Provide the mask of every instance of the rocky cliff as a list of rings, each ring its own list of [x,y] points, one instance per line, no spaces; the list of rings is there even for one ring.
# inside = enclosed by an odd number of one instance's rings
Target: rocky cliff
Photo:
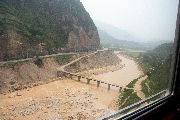
[[[98,32],[96,27],[93,21],[81,2],[78,0],[1,0],[0,3],[0,61],[18,59],[36,56],[40,55],[44,55],[61,52],[82,51],[95,50],[99,48],[100,42]]]

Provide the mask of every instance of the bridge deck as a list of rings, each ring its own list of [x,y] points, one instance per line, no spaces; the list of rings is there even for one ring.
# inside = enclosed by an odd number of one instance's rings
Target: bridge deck
[[[127,86],[121,86],[114,84],[109,83],[99,80],[86,77],[78,74],[72,73],[65,71],[60,71],[64,74],[66,75],[64,76],[71,78],[69,79],[73,79],[76,80],[76,78],[78,82],[81,82],[89,84],[95,86],[107,89],[108,90],[112,90],[120,92],[124,91],[128,89],[131,89],[126,87]]]

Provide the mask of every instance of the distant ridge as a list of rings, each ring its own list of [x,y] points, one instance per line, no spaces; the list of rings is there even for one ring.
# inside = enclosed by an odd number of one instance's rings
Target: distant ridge
[[[173,42],[170,40],[161,40],[155,39],[151,41],[145,42],[139,40],[135,37],[129,33],[113,26],[102,22],[96,21],[95,22],[96,26],[97,26],[100,38],[101,44],[106,47],[110,47],[123,48],[133,49],[142,50],[151,50],[162,44],[167,43]]]

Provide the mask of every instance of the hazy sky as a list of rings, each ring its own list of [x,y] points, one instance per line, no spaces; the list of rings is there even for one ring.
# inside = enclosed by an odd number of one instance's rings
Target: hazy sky
[[[95,20],[101,21],[112,25],[124,30],[129,31],[129,32],[146,41],[152,39],[169,40],[173,40],[175,31],[177,15],[178,7],[178,0],[81,0],[81,1],[86,9],[89,13],[91,17]]]

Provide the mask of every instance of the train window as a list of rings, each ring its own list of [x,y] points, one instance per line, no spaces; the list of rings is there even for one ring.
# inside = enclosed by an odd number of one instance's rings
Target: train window
[[[179,23],[177,19],[179,0],[87,0],[0,0],[0,119],[4,120],[9,119],[33,119],[37,120],[66,119],[70,120],[75,119],[79,120],[84,119],[97,119],[101,120],[112,119],[127,119],[134,114],[147,108],[173,95],[177,54],[178,39]]]

